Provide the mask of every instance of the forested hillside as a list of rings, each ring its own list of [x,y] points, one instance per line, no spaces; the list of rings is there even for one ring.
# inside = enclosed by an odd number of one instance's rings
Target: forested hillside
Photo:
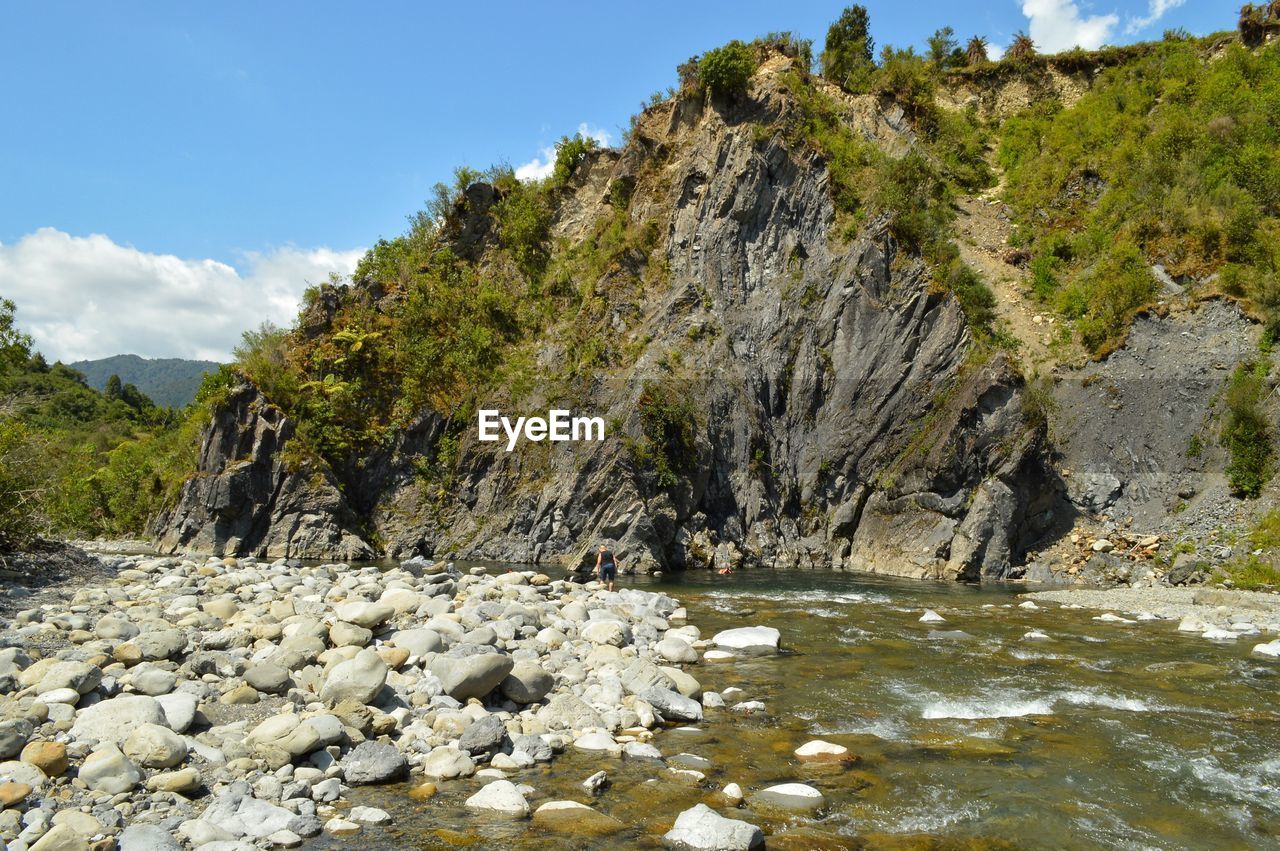
[[[123,354],[106,358],[74,362],[68,365],[83,374],[89,385],[97,390],[106,391],[113,375],[122,384],[133,384],[156,404],[164,407],[181,408],[191,403],[205,376],[218,370],[218,362],[177,358],[161,358],[149,359],[130,354]]]

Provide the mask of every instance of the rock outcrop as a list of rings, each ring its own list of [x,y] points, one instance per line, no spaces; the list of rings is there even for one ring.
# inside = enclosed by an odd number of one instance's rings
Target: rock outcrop
[[[356,531],[360,521],[346,501],[332,472],[310,460],[294,467],[282,453],[296,426],[253,385],[242,383],[234,386],[203,430],[196,474],[185,483],[177,504],[157,517],[151,526],[162,552],[197,551],[221,555],[256,555],[260,557],[334,558],[355,559],[371,557],[375,552]]]
[[[358,529],[371,529],[391,556],[442,555],[532,563],[595,563],[583,545],[610,541],[625,568],[644,570],[745,564],[836,567],[927,577],[975,578],[1015,575],[1025,548],[1053,523],[1061,489],[1042,461],[1042,428],[1023,415],[1022,380],[1002,356],[978,357],[957,300],[934,286],[925,264],[900,249],[883,219],[869,221],[849,241],[835,235],[836,214],[822,157],[776,130],[797,105],[768,63],[747,97],[731,104],[680,99],[646,110],[625,149],[591,153],[558,199],[551,239],[579,242],[612,210],[611,191],[632,186],[629,220],[656,228],[659,248],[648,258],[630,255],[622,260],[637,276],[660,264],[655,286],[632,287],[604,278],[594,290],[606,303],[607,333],[632,342],[637,355],[573,394],[574,412],[603,417],[614,431],[602,442],[516,448],[478,441],[473,425],[461,431],[447,499],[428,498],[416,462],[433,454],[444,420],[427,412],[390,447],[369,452],[335,474],[308,465],[292,472],[280,457],[292,425],[250,386],[236,388],[206,431],[199,473],[155,528],[166,550],[354,558],[371,550]],[[671,459],[676,481],[658,478],[634,451],[648,397],[692,401],[692,439],[683,456]],[[903,150],[911,132],[870,98],[848,100],[850,121],[877,142],[895,134]],[[498,387],[484,406],[533,414],[569,397],[564,387],[544,386],[517,397]],[[494,238],[474,203],[456,236],[465,255],[481,257]],[[548,373],[566,351],[549,332],[536,355]],[[376,283],[356,281],[357,298],[377,299]],[[323,333],[323,317],[308,316],[306,333]],[[491,191],[475,187],[466,197],[490,200]]]

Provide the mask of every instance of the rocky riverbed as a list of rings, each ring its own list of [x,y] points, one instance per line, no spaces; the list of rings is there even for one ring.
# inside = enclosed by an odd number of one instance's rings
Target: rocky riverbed
[[[552,800],[521,780],[521,772],[572,751],[650,763],[654,774],[699,784],[705,767],[692,755],[666,760],[657,744],[663,727],[701,722],[705,711],[762,710],[744,694],[710,692],[686,668],[778,652],[779,631],[765,626],[730,629],[705,639],[675,599],[661,593],[575,584],[530,571],[492,574],[417,559],[393,569],[228,559],[103,556],[113,578],[63,594],[38,594],[4,626],[0,681],[0,836],[10,849],[295,847],[316,836],[350,837],[393,818],[386,810],[361,805],[361,787],[411,780],[415,800],[430,801],[438,785],[466,777],[475,788],[464,804],[481,819],[530,819],[544,831],[603,836],[622,828],[622,823],[582,802],[610,783],[606,772],[584,779],[578,800]],[[678,814],[663,842],[672,848],[751,848],[763,843],[761,828],[700,805]],[[762,813],[812,813],[823,806],[822,793],[801,782],[756,789],[751,804]],[[814,742],[799,760],[840,760],[849,753],[843,747]],[[717,796],[727,807],[742,801],[743,790],[729,783]]]

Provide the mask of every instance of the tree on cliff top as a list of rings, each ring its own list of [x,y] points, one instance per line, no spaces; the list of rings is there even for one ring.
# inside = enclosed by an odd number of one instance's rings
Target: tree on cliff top
[[[865,7],[859,4],[848,6],[828,30],[824,50],[819,58],[824,76],[847,89],[856,90],[863,87],[874,67],[874,42],[869,32],[869,16]]]

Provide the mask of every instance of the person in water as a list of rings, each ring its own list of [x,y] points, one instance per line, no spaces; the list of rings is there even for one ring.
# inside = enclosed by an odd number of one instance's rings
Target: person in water
[[[602,544],[599,548],[596,565],[597,575],[600,581],[608,583],[608,590],[613,591],[617,573],[617,560],[612,551]]]

